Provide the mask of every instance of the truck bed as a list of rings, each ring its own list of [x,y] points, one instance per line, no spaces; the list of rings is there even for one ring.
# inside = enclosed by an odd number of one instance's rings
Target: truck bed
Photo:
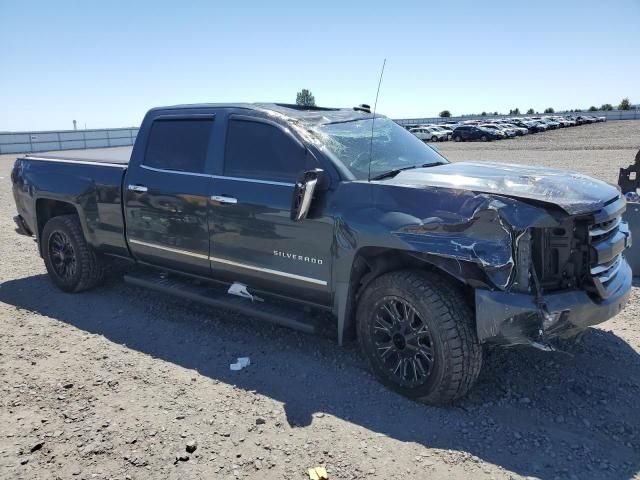
[[[54,160],[61,160],[96,163],[101,163],[123,165],[128,165],[133,146],[125,146],[123,147],[117,147],[93,149],[59,151],[36,153],[26,155],[25,158],[40,158]]]

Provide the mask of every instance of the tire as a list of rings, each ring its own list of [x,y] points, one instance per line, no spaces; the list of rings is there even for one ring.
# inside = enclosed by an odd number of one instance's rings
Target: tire
[[[432,136],[431,139],[432,142],[437,142],[438,140],[439,139],[435,136]]]
[[[466,395],[476,381],[482,365],[482,349],[477,339],[472,311],[460,290],[440,275],[419,270],[402,270],[385,274],[373,280],[363,293],[358,303],[356,318],[358,341],[370,368],[379,381],[389,388],[412,399],[434,405],[448,404]],[[405,322],[401,320],[404,311]]]
[[[489,140],[487,136],[486,135],[482,135],[481,137],[481,141],[486,142]]]
[[[460,142],[462,140],[460,136],[453,136],[454,143],[455,142]]]
[[[86,241],[77,215],[64,215],[51,218],[46,224],[41,235],[41,249],[48,274],[55,285],[65,292],[79,292],[91,289],[98,285],[103,280],[104,270],[101,261]]]

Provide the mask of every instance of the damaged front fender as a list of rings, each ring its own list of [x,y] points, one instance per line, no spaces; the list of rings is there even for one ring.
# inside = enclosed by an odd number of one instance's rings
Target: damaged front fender
[[[387,212],[380,219],[391,228],[395,223],[392,233],[412,250],[427,256],[430,261],[466,283],[492,289],[507,290],[513,282],[516,268],[515,256],[518,240],[524,231],[532,226],[555,225],[556,221],[543,209],[509,198],[482,193],[446,191],[437,192],[448,197],[447,209],[432,210],[430,216],[422,218],[405,213]]]

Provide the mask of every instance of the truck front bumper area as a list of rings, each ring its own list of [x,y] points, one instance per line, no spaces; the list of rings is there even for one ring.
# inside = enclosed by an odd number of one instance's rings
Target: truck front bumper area
[[[632,271],[624,259],[615,280],[620,286],[614,294],[605,300],[596,302],[584,291],[573,291],[543,295],[547,311],[542,315],[537,305],[535,296],[528,294],[477,289],[475,295],[477,333],[480,342],[492,342],[506,345],[529,344],[553,337],[573,337],[589,326],[601,323],[613,317],[622,310],[630,297],[632,281]]]

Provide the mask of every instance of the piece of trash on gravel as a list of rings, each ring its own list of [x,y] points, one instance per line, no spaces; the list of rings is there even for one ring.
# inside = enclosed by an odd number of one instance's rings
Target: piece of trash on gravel
[[[328,480],[328,475],[325,468],[323,467],[314,467],[316,468],[312,468],[308,469],[308,472],[310,480]]]
[[[250,365],[250,358],[248,357],[238,357],[236,363],[234,363],[230,364],[230,370],[234,371],[238,371],[243,369]]]

